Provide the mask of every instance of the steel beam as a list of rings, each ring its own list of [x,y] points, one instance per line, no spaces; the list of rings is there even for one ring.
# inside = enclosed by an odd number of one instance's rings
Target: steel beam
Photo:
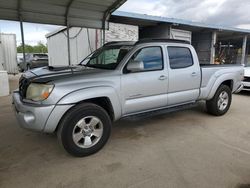
[[[72,4],[74,1],[75,0],[70,0],[67,6],[65,16],[66,20],[64,21],[67,23],[65,23],[67,27],[67,41],[68,57],[68,63],[70,67],[71,63],[71,58],[70,51],[71,53],[70,46],[70,35],[69,31],[70,27],[69,18],[69,14],[70,8]]]
[[[212,32],[211,48],[210,53],[211,51],[210,58],[210,64],[214,64],[215,60],[215,45],[217,41],[217,32],[215,31]]]
[[[247,37],[248,37],[246,34],[243,38],[242,51],[241,63],[242,65],[245,64],[246,49],[247,43]]]
[[[21,0],[18,0],[18,13],[20,25],[21,35],[22,44],[23,58],[24,65],[26,65],[26,61],[25,50],[25,41],[24,37],[23,22],[21,10]]]

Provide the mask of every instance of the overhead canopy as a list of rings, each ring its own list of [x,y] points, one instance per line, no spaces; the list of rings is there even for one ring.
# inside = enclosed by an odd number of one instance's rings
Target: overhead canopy
[[[134,13],[119,11],[115,11],[112,15],[110,19],[111,22],[129,24],[133,25],[137,25],[141,27],[153,26],[161,24],[168,24],[172,26],[173,28],[177,28],[191,31],[195,32],[196,31],[200,31],[205,29],[206,31],[211,30],[221,31],[231,33],[246,34],[250,34],[250,30],[237,28],[230,27],[221,25],[211,24],[200,22],[196,22],[187,20],[171,18],[164,17],[154,16],[143,14]]]
[[[106,23],[109,18],[110,14],[123,4],[127,0],[0,0],[0,19],[17,21],[21,20],[25,22],[39,23],[48,24],[63,25],[83,27],[96,28],[108,28]]]

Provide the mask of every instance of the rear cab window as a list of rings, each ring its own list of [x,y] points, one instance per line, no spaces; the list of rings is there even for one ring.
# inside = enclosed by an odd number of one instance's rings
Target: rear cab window
[[[192,54],[189,48],[185,47],[173,46],[169,46],[167,47],[168,53],[168,55],[170,67],[172,69],[180,69],[189,67],[193,65],[193,59]]]

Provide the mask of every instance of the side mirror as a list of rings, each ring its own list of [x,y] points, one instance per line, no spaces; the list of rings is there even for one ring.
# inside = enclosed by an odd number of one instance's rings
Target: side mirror
[[[141,61],[136,61],[133,60],[129,61],[129,62],[127,66],[127,70],[130,72],[137,72],[145,70],[144,69],[144,63]]]

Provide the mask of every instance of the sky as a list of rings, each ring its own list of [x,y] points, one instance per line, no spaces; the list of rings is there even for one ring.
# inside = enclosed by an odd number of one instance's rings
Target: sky
[[[176,18],[207,23],[242,28],[246,29],[250,29],[250,0],[184,0],[129,0],[117,10],[124,11],[144,14],[153,15],[167,17],[172,18]],[[45,35],[50,32],[55,30],[60,26],[56,26],[39,24],[24,23],[25,43],[33,45],[40,41],[46,43]],[[21,44],[21,40],[20,27],[19,22],[5,21],[0,20],[0,32],[7,33],[15,33],[17,38],[17,44]]]

